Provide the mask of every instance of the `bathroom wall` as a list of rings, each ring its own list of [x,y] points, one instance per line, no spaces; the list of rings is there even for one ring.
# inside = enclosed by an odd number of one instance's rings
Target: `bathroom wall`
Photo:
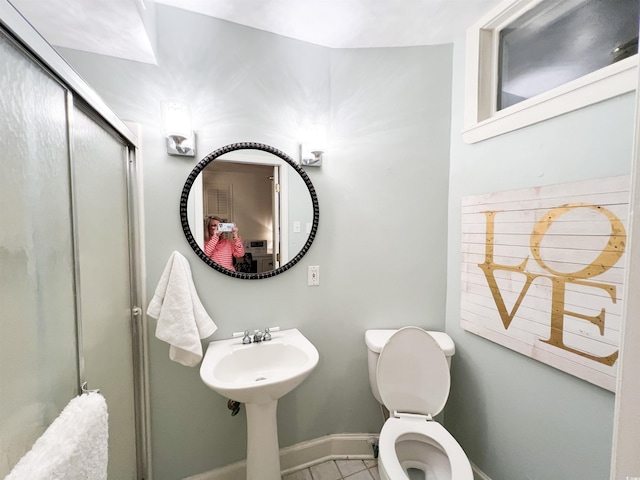
[[[629,174],[631,165],[635,94],[626,94],[572,113],[495,138],[471,145],[463,144],[461,137],[463,110],[464,64],[464,38],[455,44],[452,113],[448,245],[447,306],[446,330],[456,341],[457,353],[452,366],[453,390],[446,412],[446,424],[465,449],[472,460],[492,479],[566,479],[601,480],[609,477],[610,456],[614,408],[614,394],[460,329],[460,213],[461,197],[469,195],[612,176]]]
[[[429,328],[444,328],[446,295],[446,328],[456,342],[452,391],[445,422],[472,459],[493,480],[521,478],[574,478],[600,480],[608,477],[613,413],[613,394],[459,329],[460,198],[467,195],[629,173],[635,96],[629,94],[479,144],[467,145],[461,141],[464,69],[463,38],[452,47],[355,50],[331,50],[158,5],[158,67],[66,50],[62,53],[122,118],[141,123],[145,181],[148,288],[150,295],[171,251],[177,249],[190,258],[202,300],[220,328],[213,338],[222,338],[237,330],[274,325],[299,327],[318,347],[322,358],[317,371],[297,390],[281,400],[279,411],[280,442],[284,446],[330,433],[377,431],[382,421],[368,389],[363,335],[364,329],[416,323]],[[183,237],[178,220],[178,199],[183,182],[196,160],[166,156],[159,132],[159,101],[174,96],[192,103],[201,156],[226,143],[248,140],[266,142],[295,155],[300,125],[316,119],[331,120],[331,144],[322,168],[308,171],[320,197],[321,217],[318,237],[302,263],[282,276],[259,282],[242,282],[214,272],[195,258]],[[245,417],[229,417],[224,399],[201,385],[197,371],[169,362],[166,345],[152,338],[150,363],[154,469],[156,479],[176,479],[244,458]],[[321,286],[306,287],[306,265],[321,265]],[[453,87],[451,129],[449,135],[449,91]]]
[[[369,391],[364,333],[367,328],[397,327],[411,323],[434,329],[444,329],[446,278],[446,246],[451,70],[451,46],[356,50],[331,50],[157,4],[158,67],[65,49],[61,53],[122,119],[140,123],[145,192],[147,288],[150,297],[171,252],[177,249],[189,259],[200,297],[219,328],[213,338],[227,338],[235,331],[275,325],[299,328],[320,351],[320,364],[306,382],[279,402],[280,446],[341,432],[378,432],[382,423],[379,409]],[[242,281],[222,275],[202,263],[189,248],[180,227],[178,205],[184,180],[201,156],[230,142],[247,141],[265,142],[296,156],[300,127],[315,120],[331,124],[330,142],[322,168],[308,170],[320,201],[320,226],[315,242],[300,264],[282,275],[262,281]],[[169,361],[167,345],[150,337],[150,383],[153,468],[155,480],[176,480],[245,458],[246,427],[244,414],[231,417],[224,399],[203,385],[197,371]],[[160,133],[160,100],[174,96],[192,105],[199,151],[197,159],[167,156]],[[321,286],[307,287],[307,265],[320,265]]]

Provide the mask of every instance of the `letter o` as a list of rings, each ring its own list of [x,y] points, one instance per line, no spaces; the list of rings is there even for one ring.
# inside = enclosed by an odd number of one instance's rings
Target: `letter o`
[[[609,210],[603,207],[585,203],[569,203],[549,210],[534,226],[530,239],[530,247],[533,257],[540,266],[557,276],[566,277],[570,276],[577,279],[585,279],[594,277],[602,274],[615,265],[623,254],[625,249],[626,230],[618,217]],[[544,236],[554,221],[564,214],[576,208],[589,208],[605,215],[609,220],[611,227],[610,237],[605,247],[594,261],[582,269],[575,272],[568,273],[556,271],[545,264],[540,255],[540,246]]]

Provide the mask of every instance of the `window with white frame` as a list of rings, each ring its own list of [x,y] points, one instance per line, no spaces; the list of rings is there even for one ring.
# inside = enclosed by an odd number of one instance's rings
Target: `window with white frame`
[[[637,80],[638,18],[639,0],[510,0],[491,12],[467,32],[465,112],[463,138],[466,143],[473,143],[535,123],[635,89]]]

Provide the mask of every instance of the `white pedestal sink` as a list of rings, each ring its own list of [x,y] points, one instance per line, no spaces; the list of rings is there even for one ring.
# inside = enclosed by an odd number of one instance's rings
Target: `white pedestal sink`
[[[319,355],[313,344],[296,329],[289,329],[272,333],[272,340],[249,344],[242,344],[242,339],[238,338],[209,342],[200,370],[201,377],[205,384],[225,397],[245,404],[247,417],[247,480],[281,480],[276,412],[278,399],[293,390],[308,376],[318,363]]]

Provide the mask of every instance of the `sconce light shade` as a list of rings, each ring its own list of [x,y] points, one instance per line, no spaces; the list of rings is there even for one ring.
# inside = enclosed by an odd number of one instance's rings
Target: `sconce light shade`
[[[196,153],[196,135],[192,128],[191,117],[191,110],[189,106],[178,102],[174,100],[164,100],[162,103],[162,135],[166,138],[167,152],[170,155],[195,157]]]
[[[322,164],[323,155],[326,150],[326,140],[327,134],[325,125],[321,124],[315,124],[310,127],[305,136],[306,138],[300,145],[300,164],[303,166],[316,167],[320,167]]]

